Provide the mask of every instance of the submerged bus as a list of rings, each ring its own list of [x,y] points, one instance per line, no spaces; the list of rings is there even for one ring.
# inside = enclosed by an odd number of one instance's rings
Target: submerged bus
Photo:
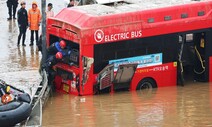
[[[182,0],[172,1],[162,0],[154,2],[156,0],[124,0],[117,2],[112,2],[108,4],[97,4],[73,7],[64,9],[53,18],[48,19],[47,24],[47,47],[51,44],[62,39],[66,41],[67,45],[71,47],[71,55],[66,57],[54,66],[56,73],[54,80],[54,84],[57,90],[76,95],[90,95],[107,91],[112,92],[122,90],[133,90],[148,89],[157,87],[183,85],[190,81],[212,82],[212,0],[198,0],[200,1]]]

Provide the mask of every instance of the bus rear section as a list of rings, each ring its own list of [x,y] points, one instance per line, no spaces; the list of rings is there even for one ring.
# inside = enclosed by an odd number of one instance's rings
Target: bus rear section
[[[49,84],[53,84],[57,91],[60,91],[66,93],[77,95],[79,95],[79,80],[80,70],[79,72],[80,64],[80,59],[79,61],[80,55],[80,46],[78,38],[79,34],[79,32],[77,28],[72,26],[72,25],[64,23],[64,22],[52,19],[48,19],[47,32],[47,52],[49,47],[50,46],[55,43],[60,41],[63,40],[66,42],[66,46],[64,50],[65,51],[71,51],[70,55],[66,55],[60,60],[58,62],[51,70],[50,72],[49,81],[48,79]]]
[[[63,57],[63,59],[53,67],[55,71],[56,74],[54,78],[52,83],[55,85],[56,90],[61,91],[67,93],[78,95],[79,94],[78,89],[79,91],[79,44],[76,43],[69,40],[67,40],[64,38],[59,37],[52,35],[50,35],[50,44],[53,43],[61,41],[59,40],[63,40],[65,41],[67,45],[66,47],[70,47],[71,51],[71,54],[68,56]]]

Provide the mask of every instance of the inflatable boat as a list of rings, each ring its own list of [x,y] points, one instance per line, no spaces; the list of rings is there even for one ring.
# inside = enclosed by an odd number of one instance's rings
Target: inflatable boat
[[[4,81],[0,80],[0,127],[6,127],[13,126],[25,120],[30,116],[32,108],[30,103],[31,101],[29,94],[25,93],[25,92],[14,87],[5,83]]]

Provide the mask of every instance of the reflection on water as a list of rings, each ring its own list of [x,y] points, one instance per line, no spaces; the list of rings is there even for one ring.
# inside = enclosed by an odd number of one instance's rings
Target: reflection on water
[[[19,62],[21,66],[21,67],[25,67],[27,65],[26,56],[26,52],[25,47],[18,47],[18,52]],[[22,50],[21,51],[21,49],[22,49]]]
[[[109,94],[90,96],[81,97],[63,94],[61,93],[56,93],[51,97],[44,110],[43,119],[43,125],[47,127],[51,126],[54,127],[60,126],[69,127],[94,127],[92,126],[100,127],[98,126],[105,127],[197,127],[212,126],[212,102],[209,100],[212,100],[212,84],[202,83],[196,83],[194,84],[190,84],[184,87],[168,87],[156,89],[152,91],[144,92],[140,91],[132,92],[123,92],[115,93],[111,95]]]

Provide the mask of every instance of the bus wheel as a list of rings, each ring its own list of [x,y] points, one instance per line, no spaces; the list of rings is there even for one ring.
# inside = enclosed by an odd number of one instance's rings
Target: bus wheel
[[[142,90],[156,88],[157,86],[155,81],[153,81],[155,80],[150,78],[146,78],[142,80],[138,83],[136,90]]]

